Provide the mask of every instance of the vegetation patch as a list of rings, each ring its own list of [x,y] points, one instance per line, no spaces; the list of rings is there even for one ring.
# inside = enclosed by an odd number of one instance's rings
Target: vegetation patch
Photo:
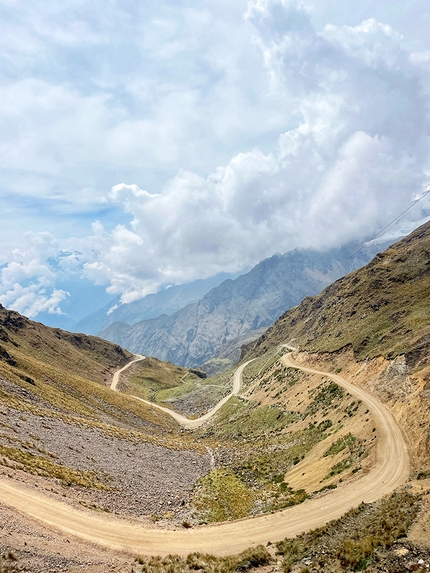
[[[227,521],[242,518],[249,515],[253,506],[255,496],[233,472],[227,469],[216,469],[200,479],[197,483],[193,503],[204,521],[211,522]]]
[[[312,559],[313,555],[318,555],[318,562],[323,569],[331,570],[329,566],[339,561],[344,568],[350,570],[364,570],[378,547],[388,548],[399,538],[404,537],[418,514],[420,497],[404,491],[399,492],[372,504],[362,504],[358,507],[347,512],[342,518],[333,521],[324,527],[300,535],[293,539],[287,539],[277,544],[277,552],[283,559],[283,570],[288,572],[294,564],[306,558]]]
[[[351,449],[353,448],[357,441],[357,437],[349,433],[341,437],[333,443],[324,454],[324,457],[336,455],[342,451],[347,447]]]
[[[365,457],[366,451],[364,443],[355,436],[349,433],[340,438],[330,446],[323,455],[326,457],[335,455],[347,449],[348,449],[348,456],[345,458],[339,461],[331,467],[331,471],[324,477],[324,481],[347,470],[352,470],[352,473],[356,473],[360,468],[359,463],[362,458]]]
[[[260,376],[256,376],[253,380],[257,382],[254,386],[253,393],[261,389],[268,395],[270,395],[272,399],[276,399],[289,392],[293,386],[307,378],[309,375],[295,368],[285,366],[278,361],[276,361],[273,365]]]
[[[200,379],[188,369],[150,357],[146,357],[145,359],[135,363],[121,377],[119,387],[120,391],[129,394],[151,401],[158,401],[158,393],[164,390],[168,390],[180,386],[186,382],[194,383]]]
[[[332,425],[331,420],[324,420],[318,424],[310,424],[306,429],[288,433],[280,438],[276,433],[270,438],[265,435],[263,440],[260,435],[249,441],[249,447],[240,448],[239,459],[231,464],[228,469],[215,470],[200,480],[194,495],[193,503],[205,521],[217,521],[277,510],[301,503],[310,496],[304,489],[294,490],[285,481],[285,475],[291,467],[300,462],[316,444],[327,437],[327,431]],[[204,507],[210,505],[212,509],[209,516]],[[240,510],[234,509],[234,504],[238,504]]]
[[[246,386],[269,371],[278,360],[285,352],[285,348],[272,348],[248,364],[243,373],[243,381],[245,386]]]
[[[324,480],[328,479],[343,472],[348,469],[351,469],[353,462],[352,458],[347,458],[337,463],[331,467],[331,471],[325,476]]]
[[[272,483],[278,475],[285,475],[290,468],[304,458],[307,453],[319,442],[327,437],[326,431],[332,424],[330,420],[325,420],[317,425],[310,424],[309,427],[304,430],[291,433],[287,442],[281,445],[272,447],[262,447],[249,455],[248,459],[241,464],[235,466],[235,472],[241,475],[244,480],[248,483],[258,483],[262,485],[266,483]]]
[[[184,558],[178,556],[170,555],[164,558],[158,557],[153,557],[149,559],[137,558],[136,560],[142,567],[139,572],[144,573],[232,573],[250,570],[254,568],[263,567],[272,563],[273,558],[265,547],[261,546],[249,549],[236,556],[218,558],[211,555],[199,553],[192,553],[188,557]]]
[[[256,438],[267,432],[271,432],[283,430],[294,421],[301,418],[300,414],[293,412],[288,412],[274,406],[261,406],[256,402],[246,401],[237,397],[232,397],[219,413],[216,420],[214,430],[216,435],[225,438],[240,439],[246,437],[246,439]]]
[[[180,385],[174,387],[161,390],[156,394],[156,401],[161,402],[167,402],[176,410],[190,417],[204,414],[217,404],[222,398],[228,395],[232,391],[233,379],[235,369],[233,369],[205,379],[195,376],[191,377],[189,376],[185,377]]]
[[[345,390],[332,381],[329,382],[310,391],[309,395],[314,398],[305,411],[305,417],[314,414],[322,409],[326,409],[337,406],[339,401],[345,396]]]
[[[110,489],[106,484],[98,481],[100,479],[95,472],[79,470],[74,470],[65,466],[56,463],[50,459],[41,456],[37,456],[19,449],[0,445],[0,464],[27,472],[31,474],[46,477],[60,479],[64,485],[76,485],[84,487],[102,490],[106,490]]]

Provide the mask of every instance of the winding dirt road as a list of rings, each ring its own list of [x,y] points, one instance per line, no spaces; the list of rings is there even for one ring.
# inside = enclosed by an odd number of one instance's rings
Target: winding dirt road
[[[233,379],[233,387],[232,392],[217,403],[215,407],[199,418],[194,419],[190,419],[170,409],[135,396],[132,397],[139,400],[152,407],[154,407],[168,414],[172,417],[182,426],[189,429],[194,429],[199,427],[205,423],[214,416],[214,415],[231,397],[239,394],[242,386],[242,375],[244,368],[253,360],[250,360],[239,367],[235,372]]]
[[[111,389],[118,392],[117,387],[121,373],[123,372],[135,363],[139,361],[144,360],[146,357],[142,355],[135,355],[135,358],[129,362],[123,367],[115,372],[113,376],[112,382],[110,386],[110,390]]]
[[[185,555],[196,550],[222,556],[239,552],[253,545],[277,541],[323,525],[328,521],[339,517],[349,509],[363,502],[372,502],[405,483],[410,471],[409,459],[402,433],[389,411],[377,400],[365,391],[350,384],[341,376],[296,365],[288,354],[282,358],[285,365],[326,376],[333,380],[365,403],[372,413],[378,433],[376,462],[371,471],[356,481],[343,485],[325,496],[312,499],[300,505],[275,513],[217,525],[177,530],[145,529],[128,521],[81,512],[63,503],[54,501],[30,490],[26,490],[5,479],[0,479],[0,501],[64,532],[111,548],[135,554],[150,555],[165,555],[171,553]],[[240,379],[245,364],[239,370]]]
[[[172,417],[182,426],[186,428],[193,429],[198,428],[214,416],[214,414],[233,396],[238,395],[242,387],[242,374],[245,367],[255,359],[252,359],[238,367],[234,374],[232,392],[217,403],[215,407],[199,418],[194,419],[190,419],[168,408],[135,396],[131,395],[131,397],[144,403],[150,406],[158,409],[168,414]],[[117,387],[119,380],[120,374],[134,363],[139,361],[145,359],[145,356],[139,355],[134,355],[137,357],[115,373],[110,388],[118,392]]]

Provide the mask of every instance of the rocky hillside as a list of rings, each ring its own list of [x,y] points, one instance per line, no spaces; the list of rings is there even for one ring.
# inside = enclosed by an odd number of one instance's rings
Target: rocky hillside
[[[170,315],[191,303],[199,300],[209,291],[231,276],[225,273],[221,273],[215,276],[205,279],[197,280],[187,284],[172,286],[155,294],[151,294],[139,300],[126,304],[121,304],[119,295],[102,308],[88,315],[73,326],[73,331],[96,335],[115,322],[120,321],[130,325],[165,314]]]
[[[323,253],[315,251],[295,250],[283,255],[276,255],[261,262],[248,273],[233,280],[228,280],[210,291],[197,303],[191,304],[170,316],[165,315],[130,326],[122,322],[115,323],[100,333],[103,338],[117,343],[131,351],[150,355],[182,365],[189,366],[200,365],[212,358],[221,347],[247,334],[270,325],[285,309],[295,306],[307,295],[318,292],[328,283],[349,271],[367,263],[376,252],[376,247],[366,249],[355,255],[351,256],[357,249],[357,244]],[[333,271],[328,280],[324,277]],[[346,260],[345,267],[338,268]]]
[[[145,405],[113,392],[108,388],[115,370],[129,362],[133,355],[118,346],[96,337],[74,334],[58,329],[54,329],[30,320],[16,312],[0,307],[0,399],[4,406],[30,412],[36,416],[72,417],[76,423],[110,426],[115,433],[118,427],[133,431],[137,429],[143,432],[162,435],[168,429],[174,426],[169,417],[153,415]],[[163,363],[151,363],[151,374],[146,375],[156,381],[165,369]],[[185,370],[176,376],[187,374]]]
[[[180,524],[195,481],[210,470],[210,460],[205,448],[191,442],[189,436],[180,434],[178,426],[171,417],[121,392],[115,392],[109,388],[115,371],[129,362],[132,355],[118,346],[92,336],[79,335],[48,327],[0,307],[0,483],[18,484],[84,511],[148,519],[176,510]],[[70,571],[80,569],[87,571],[118,571],[131,570],[130,566],[112,567],[112,555],[104,548],[99,550],[59,534],[0,502],[0,571]],[[200,379],[197,373],[152,359],[136,362],[122,374],[118,385],[120,390],[150,398],[154,392],[188,380]]]
[[[342,371],[354,383],[368,389],[390,408],[408,433],[416,472],[430,475],[430,336],[430,223],[427,223],[374,258],[367,266],[340,279],[315,297],[308,297],[297,307],[285,312],[273,326],[256,341],[243,348],[243,358],[259,355],[278,345],[289,343],[301,349],[298,358],[309,364],[316,364],[327,369]]]

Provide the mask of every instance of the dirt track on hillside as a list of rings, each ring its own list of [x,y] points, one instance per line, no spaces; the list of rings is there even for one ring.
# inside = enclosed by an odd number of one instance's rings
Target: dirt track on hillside
[[[135,396],[131,396],[131,397],[140,401],[147,405],[158,409],[168,414],[172,417],[182,426],[189,429],[194,429],[199,427],[212,418],[217,411],[233,396],[238,395],[242,386],[242,374],[245,367],[255,359],[252,359],[238,367],[234,374],[232,392],[217,403],[215,407],[201,417],[194,419],[190,419],[168,408]],[[145,356],[140,355],[136,355],[136,358],[115,373],[110,388],[116,391],[119,381],[120,374],[134,363],[145,359]]]
[[[201,551],[219,555],[226,555],[236,553],[250,546],[270,541],[274,542],[323,525],[328,521],[339,517],[349,509],[363,502],[372,502],[402,485],[407,479],[410,469],[408,453],[402,434],[393,417],[381,403],[365,391],[353,386],[339,375],[295,365],[288,354],[281,359],[285,365],[299,368],[305,371],[325,375],[348,390],[351,394],[363,401],[372,413],[378,432],[376,463],[370,472],[359,479],[337,488],[334,492],[280,512],[212,526],[205,526],[184,530],[145,529],[128,521],[96,515],[90,512],[82,512],[34,492],[17,486],[7,479],[0,479],[0,502],[10,506],[69,534],[115,549],[143,555],[164,555],[171,553],[185,555],[194,551]],[[240,384],[243,365],[238,370],[239,374],[234,384]]]
[[[233,379],[233,385],[232,392],[217,403],[215,407],[201,417],[194,419],[190,419],[170,409],[135,396],[132,397],[152,407],[154,407],[168,414],[172,417],[182,426],[189,429],[195,429],[201,426],[214,416],[214,415],[231,397],[239,394],[242,386],[242,374],[245,367],[254,360],[249,360],[249,361],[241,365],[235,372]],[[115,375],[120,373],[119,371]]]
[[[120,374],[131,366],[135,363],[145,359],[146,357],[142,355],[135,355],[135,358],[126,364],[125,366],[118,370],[114,373],[110,387],[112,390],[117,391],[117,386],[119,382]]]

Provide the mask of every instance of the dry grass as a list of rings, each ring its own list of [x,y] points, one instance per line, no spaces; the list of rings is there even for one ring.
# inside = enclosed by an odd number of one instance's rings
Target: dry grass
[[[147,357],[144,361],[137,362],[123,375],[118,388],[121,392],[137,396],[141,398],[155,402],[159,401],[158,393],[162,391],[177,387],[181,388],[184,383],[196,383],[201,379],[189,369],[178,366],[167,362],[163,362],[155,358]]]
[[[199,512],[201,520],[205,522],[219,522],[244,518],[250,514],[256,498],[256,492],[249,490],[241,480],[229,469],[216,469],[205,476],[197,482],[196,489],[193,500],[193,504]]]
[[[236,556],[222,558],[218,558],[210,555],[198,553],[194,553],[185,558],[177,556],[170,556],[163,558],[156,557],[146,560],[139,558],[137,560],[143,567],[139,570],[143,573],[191,573],[195,572],[204,573],[231,573],[249,570],[263,566],[269,565],[273,560],[267,549],[262,546],[258,546],[254,548],[249,549]]]
[[[420,498],[405,491],[399,492],[372,504],[362,504],[357,508],[350,510],[341,518],[331,522],[326,526],[301,535],[293,539],[287,539],[277,544],[278,555],[283,557],[283,571],[290,571],[292,565],[307,557],[318,556],[318,561],[324,563],[328,570],[332,569],[329,565],[338,560],[345,569],[354,570],[369,564],[376,548],[381,547],[389,547],[398,539],[405,536],[418,514]]]
[[[189,435],[180,435],[178,426],[169,415],[156,411],[124,394],[113,392],[108,388],[114,371],[130,359],[132,355],[118,346],[94,337],[73,334],[47,327],[0,307],[0,398],[3,405],[23,412],[27,411],[37,416],[59,418],[68,423],[100,429],[106,434],[135,441],[147,441],[176,449],[190,448],[204,450],[200,444],[193,445]],[[162,366],[157,363],[152,368],[158,374],[162,371],[174,369],[174,365]]]
[[[363,416],[362,431],[369,435],[372,422],[366,417],[364,407],[351,400],[351,396],[334,383],[317,376],[313,378],[273,361],[273,354],[268,362],[267,357],[254,369],[246,398],[234,397],[223,407],[210,427],[204,427],[197,434],[214,445],[215,452],[226,448],[228,461],[223,461],[224,469],[216,469],[200,480],[195,488],[193,502],[201,521],[218,521],[276,510],[300,503],[314,493],[324,489],[336,487],[335,482],[346,479],[360,468],[360,461],[371,446],[355,436],[353,440],[343,436],[336,441],[335,434],[341,430],[348,435],[348,426],[355,424],[355,416]],[[308,490],[305,483],[290,484],[289,474],[306,462],[307,456],[318,447],[320,452],[313,461],[318,467],[314,476],[311,465],[302,471],[313,475],[312,489]],[[327,456],[330,460],[321,467],[318,463],[334,442],[336,444]],[[333,463],[330,457],[334,451],[340,454]],[[289,409],[290,399],[295,401],[294,411]],[[329,471],[333,472],[328,482],[323,481]],[[327,439],[327,445],[320,444]]]
[[[21,449],[4,446],[0,445],[0,465],[24,471],[31,474],[46,477],[59,479],[65,485],[76,485],[84,487],[102,490],[107,490],[109,487],[106,482],[106,477],[103,481],[95,472],[80,470],[74,470],[63,465],[58,464],[48,457],[35,455]]]

